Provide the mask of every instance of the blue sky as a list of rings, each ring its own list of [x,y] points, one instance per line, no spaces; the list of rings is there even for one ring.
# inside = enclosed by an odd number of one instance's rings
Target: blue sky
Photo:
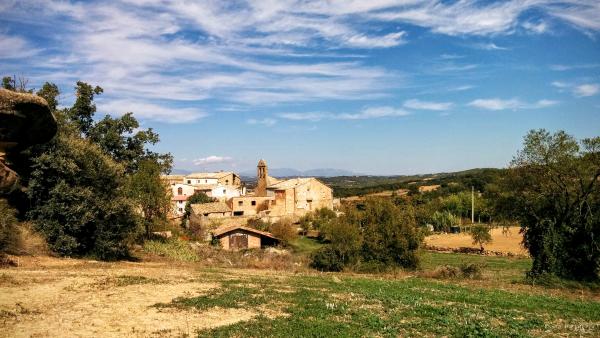
[[[73,101],[73,86],[78,79],[105,88],[97,103],[99,115],[133,112],[144,128],[154,128],[162,136],[157,150],[174,154],[176,168],[195,170],[252,170],[259,158],[265,158],[271,167],[312,168],[338,168],[366,174],[406,174],[461,170],[476,167],[505,167],[520,147],[523,135],[532,128],[562,129],[580,138],[600,135],[600,2],[595,0],[447,1],[397,0],[314,1],[306,0],[202,1],[137,0],[105,1],[0,1],[0,74],[28,77],[30,86],[39,88],[44,81],[55,82],[62,90],[61,100],[66,106]]]

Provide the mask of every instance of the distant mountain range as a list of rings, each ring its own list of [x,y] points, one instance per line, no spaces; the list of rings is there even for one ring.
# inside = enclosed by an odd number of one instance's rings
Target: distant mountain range
[[[269,175],[275,177],[328,177],[345,176],[349,176],[362,175],[347,170],[330,168],[320,168],[316,169],[304,170],[304,171],[291,168],[268,168]],[[246,177],[256,177],[256,171],[245,171],[240,173],[241,176]]]
[[[269,175],[275,177],[325,177],[348,176],[358,176],[363,175],[346,170],[330,168],[322,168],[306,170],[303,171],[291,168],[269,168]],[[171,174],[180,175],[187,175],[192,173],[194,171],[183,169],[173,169]],[[239,173],[242,177],[254,178],[256,175],[256,171],[244,171]]]

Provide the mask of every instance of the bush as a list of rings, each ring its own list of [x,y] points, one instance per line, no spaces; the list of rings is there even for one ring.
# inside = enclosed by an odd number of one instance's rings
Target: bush
[[[274,236],[280,240],[280,242],[283,246],[287,246],[294,240],[298,237],[298,232],[296,228],[289,219],[281,219],[271,225],[269,229],[273,236]]]
[[[414,269],[418,267],[419,263],[417,252],[423,237],[421,231],[417,230],[413,207],[409,205],[396,206],[388,200],[373,199],[366,201],[359,206],[361,210],[348,208],[342,217],[338,218],[330,224],[328,236],[331,242],[314,256],[312,265],[322,270],[335,269],[329,271],[339,271],[339,266],[345,266],[354,265],[361,270],[378,271],[386,270],[391,267],[400,267]]]
[[[463,264],[460,266],[460,270],[463,278],[476,279],[477,279],[481,278],[482,274],[483,266],[477,264],[471,263],[469,264]]]
[[[150,253],[164,257],[167,257],[176,260],[189,262],[193,262],[198,261],[199,258],[197,253],[190,247],[189,243],[182,241],[178,239],[171,239],[167,240],[151,240],[145,241],[143,246],[144,250]]]
[[[18,221],[16,217],[16,210],[11,207],[6,200],[0,198],[0,253],[7,252],[11,252],[17,248],[19,239],[20,239],[18,225]]]
[[[252,228],[262,231],[268,231],[272,224],[270,222],[264,221],[260,218],[252,218],[247,221],[247,225]]]
[[[480,252],[483,253],[484,251],[484,244],[491,243],[492,239],[490,232],[490,228],[488,226],[481,224],[470,227],[470,233],[474,244],[480,245]]]
[[[37,230],[43,234],[52,250],[63,256],[75,256],[92,255],[104,260],[118,259],[128,256],[128,246],[139,229],[139,220],[132,201],[126,197],[124,168],[116,163],[97,146],[79,138],[63,136],[56,138],[45,153],[35,159],[28,192],[31,203],[31,208],[27,215],[33,222]]]
[[[315,268],[322,271],[341,271],[344,267],[355,264],[359,259],[362,242],[362,237],[359,228],[353,224],[351,224],[344,219],[340,219],[331,225],[331,243],[318,250],[311,258],[311,267]]]
[[[331,246],[326,246],[316,251],[312,256],[310,265],[311,267],[321,271],[331,271],[335,272],[342,271],[348,263],[348,256],[338,248]]]
[[[422,241],[422,234],[416,227],[415,214],[413,209],[410,205],[400,207],[396,206],[389,200],[369,200],[365,205],[365,210],[362,212],[357,212],[351,217],[355,218],[355,224],[362,226],[363,239],[362,254],[363,260],[381,262],[388,265],[393,265],[405,268],[415,269],[419,266],[419,261],[417,251]]]

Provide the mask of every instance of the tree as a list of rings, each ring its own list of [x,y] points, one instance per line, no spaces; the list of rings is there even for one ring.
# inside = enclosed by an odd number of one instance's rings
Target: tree
[[[359,227],[346,221],[344,217],[331,224],[331,242],[314,253],[311,258],[311,267],[323,271],[342,271],[344,267],[356,264],[360,257],[363,238]]]
[[[84,139],[71,135],[61,135],[53,140],[46,152],[34,159],[28,193],[31,205],[27,216],[34,222],[35,226],[45,237],[51,249],[61,255],[72,256],[92,255],[105,260],[122,258],[128,256],[128,245],[138,226],[138,218],[133,201],[127,197],[125,186],[126,180],[123,167],[116,163],[97,146]]]
[[[470,233],[474,244],[479,245],[481,253],[485,252],[484,251],[484,244],[492,243],[492,238],[490,232],[490,230],[488,226],[481,224],[470,227]]]
[[[209,203],[217,201],[217,199],[210,197],[203,192],[195,192],[193,195],[188,198],[184,209],[184,214],[182,218],[182,226],[186,226],[186,222],[189,218],[192,210],[191,207],[192,204],[198,204]]]
[[[406,268],[417,268],[419,264],[417,251],[423,238],[417,229],[414,210],[411,206],[397,207],[387,199],[372,199],[365,202],[365,210],[356,212],[349,215],[353,223],[361,227],[363,235],[362,257],[366,262],[371,261],[386,266],[394,265]]]
[[[170,196],[168,186],[161,178],[161,168],[160,164],[153,160],[148,159],[141,162],[137,171],[131,175],[129,188],[131,196],[141,208],[146,238],[149,237],[150,229],[154,224],[161,223],[166,223],[168,214],[170,207]]]
[[[171,154],[159,154],[148,150],[146,146],[155,144],[159,142],[159,135],[151,128],[144,130],[138,130],[139,124],[132,113],[127,113],[122,116],[117,118],[113,118],[107,115],[101,120],[89,127],[88,134],[89,139],[100,146],[104,151],[112,156],[117,162],[121,163],[125,166],[127,173],[131,173],[135,172],[142,161],[151,160],[159,164],[161,172],[166,174],[170,172],[173,159]]]
[[[579,141],[562,131],[551,134],[545,130],[531,130],[525,137],[523,148],[512,161],[510,174],[504,183],[503,205],[510,200],[512,207],[512,215],[520,221],[524,238],[524,244],[533,258],[531,275],[549,273],[568,278],[589,280],[598,278],[600,268],[600,137],[590,138]]]
[[[58,88],[54,83],[45,82],[41,89],[37,91],[37,95],[45,99],[49,107],[51,112],[53,112],[57,109],[58,101],[57,97],[61,94]]]
[[[289,246],[290,243],[298,237],[298,233],[296,227],[293,226],[292,222],[288,219],[282,219],[270,225],[269,230],[273,235],[280,240],[281,245],[285,246]]]
[[[78,129],[83,135],[87,135],[93,124],[93,117],[96,111],[96,107],[93,102],[94,96],[102,93],[103,89],[98,86],[94,87],[84,82],[78,81],[76,88],[76,100],[72,108],[68,112],[69,119],[76,125]]]

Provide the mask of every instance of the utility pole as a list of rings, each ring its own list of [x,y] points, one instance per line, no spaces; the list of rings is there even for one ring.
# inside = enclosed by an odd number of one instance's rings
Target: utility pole
[[[474,224],[474,188],[472,185],[472,203],[471,214],[472,224]]]

